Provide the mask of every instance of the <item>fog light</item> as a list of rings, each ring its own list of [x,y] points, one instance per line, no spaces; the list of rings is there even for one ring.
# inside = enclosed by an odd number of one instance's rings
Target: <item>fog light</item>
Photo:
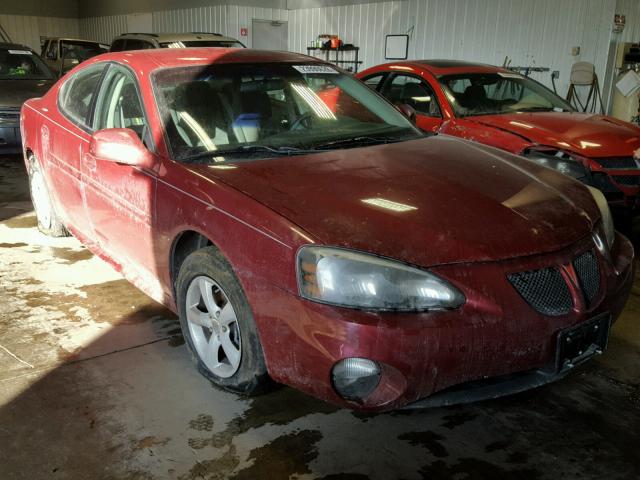
[[[365,398],[374,391],[378,384],[381,376],[380,369],[377,363],[371,360],[363,358],[348,358],[340,361],[335,364],[332,370],[332,379],[335,390],[344,398],[348,400],[361,400]]]

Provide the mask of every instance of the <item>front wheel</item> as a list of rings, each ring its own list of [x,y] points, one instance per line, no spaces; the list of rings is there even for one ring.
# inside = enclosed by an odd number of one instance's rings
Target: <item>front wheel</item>
[[[206,247],[193,253],[186,258],[179,271],[176,290],[182,331],[193,360],[201,374],[217,385],[228,390],[247,395],[260,393],[268,388],[270,383],[265,364],[262,349],[253,317],[248,302],[236,277],[227,261],[215,247]]]
[[[39,230],[46,235],[54,237],[65,237],[70,235],[56,214],[44,176],[35,157],[31,155],[28,162],[28,168],[30,193],[37,219]]]

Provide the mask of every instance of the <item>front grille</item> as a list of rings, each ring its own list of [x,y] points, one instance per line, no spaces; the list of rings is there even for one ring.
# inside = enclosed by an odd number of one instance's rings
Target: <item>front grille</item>
[[[579,280],[581,288],[588,306],[590,306],[595,299],[600,289],[600,274],[596,254],[592,251],[588,251],[573,261],[573,265]]]
[[[516,273],[508,275],[508,279],[524,299],[530,305],[537,311],[545,315],[556,316],[568,313],[573,308],[573,300],[571,294],[565,281],[558,269],[549,267],[543,269]]]
[[[633,157],[606,157],[604,158],[595,158],[594,160],[598,162],[603,168],[610,169],[637,169],[638,165]]]
[[[619,184],[627,186],[640,186],[640,175],[623,175],[619,176],[615,175],[617,176],[613,176],[614,181],[618,183]]]

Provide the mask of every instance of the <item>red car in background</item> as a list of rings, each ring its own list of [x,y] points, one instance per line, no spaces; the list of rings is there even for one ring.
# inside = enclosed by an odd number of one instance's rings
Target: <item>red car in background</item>
[[[447,134],[475,141],[524,156],[540,164],[560,171],[602,191],[611,205],[629,210],[640,207],[640,162],[636,153],[640,145],[640,127],[608,116],[576,112],[567,102],[536,81],[509,70],[493,66],[449,60],[414,60],[381,65],[359,72],[356,76],[395,104],[412,106],[416,113],[416,124],[425,131]]]
[[[53,235],[73,234],[139,288],[178,313],[186,343],[200,372],[222,388],[247,394],[261,392],[272,379],[342,406],[371,410],[391,409],[419,401],[430,405],[501,395],[556,380],[606,347],[609,329],[626,303],[633,277],[633,247],[615,229],[603,194],[523,158],[448,136],[426,136],[385,100],[341,70],[310,57],[288,53],[216,48],[152,50],[106,54],[87,61],[62,78],[43,98],[27,101],[21,112],[22,139],[33,201],[41,231]],[[431,397],[451,386],[489,377],[492,383],[476,386],[475,396],[455,390]]]

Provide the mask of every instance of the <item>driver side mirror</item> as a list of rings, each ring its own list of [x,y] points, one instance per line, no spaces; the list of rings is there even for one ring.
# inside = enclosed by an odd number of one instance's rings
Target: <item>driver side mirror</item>
[[[89,153],[99,160],[107,161],[125,165],[135,166],[145,169],[152,169],[156,163],[154,155],[146,148],[138,136],[133,130],[126,128],[112,128],[96,131],[91,138],[89,148]]]
[[[399,110],[399,111],[413,123],[417,122],[416,121],[416,113],[415,109],[411,106],[407,104],[400,104],[395,107]]]

